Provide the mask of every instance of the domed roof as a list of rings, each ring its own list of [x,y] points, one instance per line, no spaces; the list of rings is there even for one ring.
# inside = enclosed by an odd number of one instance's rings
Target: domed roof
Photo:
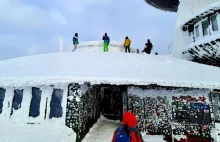
[[[176,12],[177,12],[178,7],[179,3],[179,0],[145,0],[147,3],[159,9],[167,11]]]
[[[62,53],[54,53],[30,56],[0,61],[0,87],[25,86],[35,86],[59,84],[67,84],[75,82],[80,83],[89,82],[92,84],[108,84],[127,85],[125,84],[144,85],[155,84],[163,86],[189,87],[202,88],[220,88],[219,77],[220,72],[219,68],[199,64],[188,61],[157,55],[119,53],[87,52],[64,52]]]

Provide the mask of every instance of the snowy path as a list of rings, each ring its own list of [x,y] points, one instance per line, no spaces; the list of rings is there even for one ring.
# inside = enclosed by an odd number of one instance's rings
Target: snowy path
[[[112,121],[108,120],[103,117],[101,117],[96,124],[92,127],[90,131],[86,136],[82,142],[110,142],[112,140],[113,134],[117,127],[121,125],[122,124],[118,121]]]
[[[111,142],[113,135],[113,134],[117,127],[121,125],[122,124],[118,121],[112,121],[107,119],[103,117],[101,117],[95,125],[91,128],[89,133],[86,136],[82,142]],[[143,136],[145,142],[164,142],[162,136],[152,136],[147,135]]]

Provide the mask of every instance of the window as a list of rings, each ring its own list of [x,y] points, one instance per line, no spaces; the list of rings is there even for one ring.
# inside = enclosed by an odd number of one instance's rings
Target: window
[[[2,113],[3,109],[3,104],[5,96],[5,94],[6,90],[1,88],[0,89],[0,115]]]
[[[12,104],[11,116],[13,114],[13,110],[17,110],[21,108],[21,105],[23,97],[23,90],[14,90],[14,96]]]
[[[40,115],[40,107],[41,97],[42,91],[38,88],[34,88],[33,86],[32,91],[32,96],[30,108],[29,116],[34,117],[34,118]]]
[[[54,117],[55,118],[63,117],[62,116],[63,112],[61,102],[62,104],[63,90],[59,89],[54,89],[53,92],[51,101],[50,106],[50,113],[49,117],[50,119]]]
[[[190,38],[190,41],[191,43],[196,41],[195,40],[194,32],[190,32],[189,34]]]
[[[211,18],[212,28],[213,31],[218,31],[218,24],[217,19],[217,15],[213,15]]]
[[[195,28],[196,32],[196,37],[198,38],[200,36],[199,31],[199,26],[198,24]]]
[[[208,28],[209,24],[208,20],[206,20],[202,22],[203,36],[208,35]]]

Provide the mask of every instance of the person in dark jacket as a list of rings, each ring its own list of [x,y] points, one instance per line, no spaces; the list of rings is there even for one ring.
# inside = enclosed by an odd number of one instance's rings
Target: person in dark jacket
[[[141,134],[137,129],[136,127],[137,123],[137,120],[134,114],[128,111],[124,113],[123,120],[123,126],[122,126],[127,135],[130,135],[130,138],[131,142],[144,142]],[[120,127],[121,128],[120,126],[114,133],[112,140],[112,142],[117,142],[117,133],[118,135],[117,131]],[[132,131],[129,131],[129,128],[132,128]]]
[[[78,39],[78,33],[75,33],[75,35],[72,40],[73,42],[74,47],[73,52],[77,49],[77,45],[79,44]]]
[[[104,52],[108,52],[108,47],[110,42],[110,38],[108,36],[106,32],[103,36],[102,40],[104,41]]]
[[[144,52],[148,54],[151,54],[151,49],[152,51],[153,46],[150,40],[148,39],[147,43],[144,45],[146,46],[142,52]]]

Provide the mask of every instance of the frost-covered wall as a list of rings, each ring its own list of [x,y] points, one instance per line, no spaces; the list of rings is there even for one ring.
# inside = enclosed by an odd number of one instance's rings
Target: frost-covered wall
[[[128,109],[136,114],[138,119],[138,128],[143,132],[154,135],[164,135],[166,141],[172,141],[172,139],[180,140],[180,138],[187,139],[190,141],[205,140],[211,140],[211,132],[212,124],[211,115],[212,109],[210,105],[211,103],[209,97],[210,91],[201,89],[168,89],[159,87],[157,88],[141,89],[136,87],[132,87],[128,89]]]
[[[206,7],[208,7],[214,3],[219,2],[219,0],[180,0],[180,3],[178,9],[178,14],[175,29],[173,40],[172,49],[172,54],[176,57],[181,57],[181,50],[185,47],[190,43],[190,39],[189,34],[186,30],[185,33],[182,29],[182,27],[185,23],[194,18],[198,15],[203,13],[198,13],[201,12],[206,12],[202,10],[206,10]],[[208,12],[208,9],[207,10]]]
[[[65,126],[65,120],[66,116],[65,109],[66,111],[67,89],[68,85],[53,85],[47,86],[44,85],[36,87],[27,86],[19,87],[10,87],[0,88],[0,134],[1,132],[0,139],[1,142],[9,141],[30,142],[28,141],[37,142],[48,142],[57,141],[74,142],[76,139],[76,134],[72,130]]]
[[[220,33],[219,35],[211,37],[212,38],[207,38],[207,39],[201,42],[201,41],[193,43],[188,46],[188,48],[184,49],[182,55],[183,58],[189,60],[196,62],[203,63],[208,65],[212,65],[215,66],[220,67],[220,49],[219,51],[220,43]]]
[[[44,86],[37,88],[33,87],[13,88],[1,88],[0,91],[0,122],[19,123],[19,124],[23,123],[24,124],[28,123],[35,124],[45,124],[50,122],[59,125],[65,126],[65,120],[66,114],[65,116],[67,94],[67,85],[59,86],[61,85],[57,86]]]
[[[80,142],[85,136],[89,131],[89,130],[97,120],[100,116],[99,105],[99,96],[100,89],[99,91],[95,90],[99,88],[95,88],[88,83],[87,83],[80,85],[76,83],[74,83],[69,85],[67,101],[66,118],[66,126],[73,129],[77,136],[76,138],[76,142]]]

